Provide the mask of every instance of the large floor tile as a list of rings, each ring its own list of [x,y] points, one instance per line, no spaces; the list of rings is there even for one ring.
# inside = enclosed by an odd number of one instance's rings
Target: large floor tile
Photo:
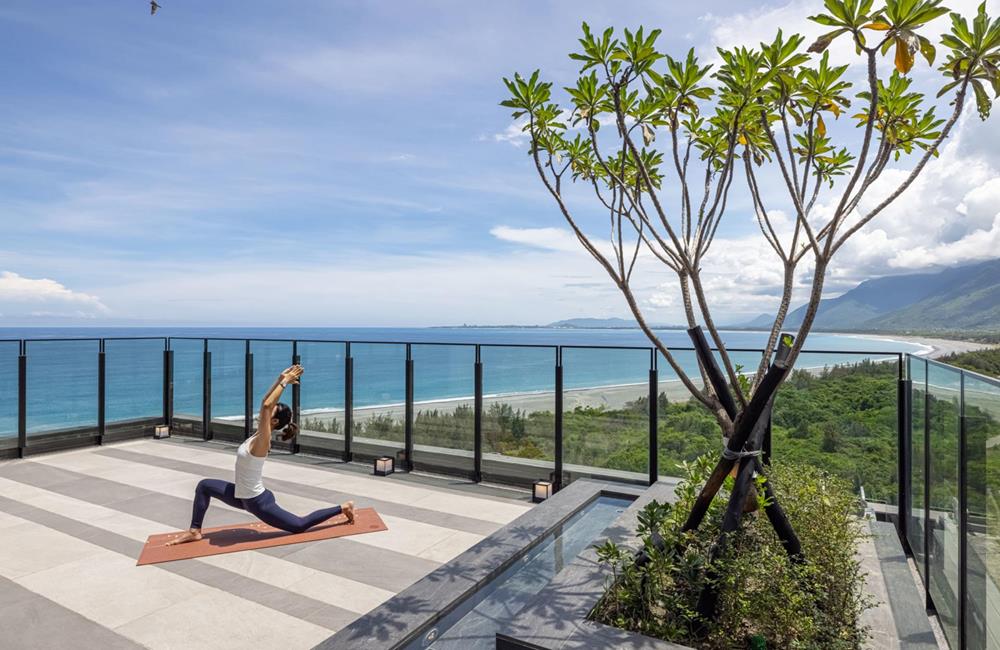
[[[278,648],[292,650],[310,648],[330,635],[329,630],[248,601],[232,602],[219,592],[204,594],[150,614],[116,629],[118,633],[151,648],[166,650],[243,650],[249,648]]]
[[[0,630],[2,634],[2,647],[19,650],[49,650],[65,648],[99,648],[103,650],[139,650],[141,646],[79,614],[39,595],[11,581],[0,578]]]
[[[16,581],[23,586],[110,628],[114,628],[163,608],[203,593],[206,588],[194,582],[169,574],[155,567],[136,567],[132,559],[116,554],[103,553],[20,578]]]
[[[13,579],[100,554],[103,550],[93,545],[28,522],[7,527],[3,530],[3,539],[0,545],[0,576]]]

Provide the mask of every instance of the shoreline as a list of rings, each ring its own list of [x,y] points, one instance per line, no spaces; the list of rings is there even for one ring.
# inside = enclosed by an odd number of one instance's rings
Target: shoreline
[[[641,398],[648,398],[648,382],[563,389],[563,411],[580,408],[603,408],[616,411]],[[527,413],[553,411],[555,406],[555,392],[551,390],[483,395],[483,406],[485,411],[493,404],[506,404],[515,410]],[[353,408],[352,413],[355,421],[387,416],[397,420],[405,417],[405,403],[394,403]],[[474,395],[414,402],[414,416],[423,411],[447,410],[452,411],[463,406],[474,407]],[[680,379],[668,379],[658,382],[658,394],[663,394],[671,402],[685,402],[692,397]],[[304,426],[305,419],[326,424],[343,418],[344,408],[302,410],[303,430],[309,430]],[[798,369],[819,375],[827,366],[815,366]]]
[[[577,407],[619,409],[640,398],[648,398],[648,382],[563,389],[563,410],[571,410]],[[913,354],[930,358],[937,358],[948,354],[991,347],[987,344],[973,342],[900,335],[869,335],[843,334],[847,336],[910,343],[925,348]],[[510,393],[492,393],[483,396],[483,406],[486,410],[493,404],[506,404],[516,410],[527,412],[552,411],[554,407],[554,390],[540,390]],[[386,416],[396,419],[405,417],[405,403],[391,403],[353,408],[354,421]],[[463,406],[474,407],[474,396],[469,395],[414,402],[415,415],[420,412],[445,409],[452,410]],[[659,381],[658,393],[663,393],[670,401],[687,401],[691,396],[679,378]],[[344,408],[321,408],[302,410],[302,418],[325,423],[342,419]],[[817,375],[827,366],[809,366],[797,368]]]
[[[987,343],[930,337],[905,335],[877,334],[849,334],[845,333],[840,335],[871,339],[876,339],[895,342],[901,342],[919,345],[928,349],[914,354],[932,359],[936,359],[948,355],[991,348],[997,346]]]

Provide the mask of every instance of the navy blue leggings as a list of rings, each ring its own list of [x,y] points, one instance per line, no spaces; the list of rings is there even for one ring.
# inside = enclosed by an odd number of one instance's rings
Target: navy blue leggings
[[[276,504],[273,493],[269,490],[251,499],[239,499],[235,497],[235,484],[217,479],[202,479],[196,489],[193,505],[191,528],[200,529],[212,498],[216,498],[229,506],[249,512],[268,525],[292,533],[301,533],[341,513],[342,509],[340,505],[319,510],[303,517],[287,512]]]

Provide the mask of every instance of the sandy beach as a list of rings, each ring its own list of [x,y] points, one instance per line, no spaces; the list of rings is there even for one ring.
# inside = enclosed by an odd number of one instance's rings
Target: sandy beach
[[[899,341],[921,345],[930,349],[926,352],[917,353],[932,359],[953,354],[994,347],[994,345],[983,343],[935,338],[919,337],[903,335],[866,335],[862,337],[869,339],[878,339],[892,341]]]
[[[618,409],[648,394],[648,383],[588,388],[564,389],[564,409],[571,410],[577,407],[602,407],[610,410]],[[990,345],[971,342],[908,336],[868,336],[864,337],[915,343],[926,347],[919,354],[933,358],[953,353],[986,348]],[[515,409],[527,412],[554,411],[554,392],[484,395],[484,410],[494,403],[506,403]],[[354,419],[359,422],[375,416],[388,416],[394,419],[403,419],[406,405],[400,403],[354,409]],[[471,407],[475,404],[472,396],[414,403],[414,412],[436,410],[449,412],[461,406]],[[680,380],[672,379],[659,382],[659,392],[665,394],[670,401],[685,401],[691,396]],[[308,411],[303,414],[303,420],[327,421],[343,419],[343,409]],[[821,372],[823,368],[803,368],[811,372]]]

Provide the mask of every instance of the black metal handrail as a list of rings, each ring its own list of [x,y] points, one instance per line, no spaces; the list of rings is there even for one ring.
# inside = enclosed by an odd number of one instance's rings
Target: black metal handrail
[[[103,443],[106,431],[105,341],[160,340],[164,341],[162,424],[173,425],[173,341],[202,341],[202,436],[206,441],[213,438],[211,386],[212,354],[210,343],[216,341],[243,343],[245,359],[244,382],[243,437],[250,436],[253,424],[253,343],[287,343],[292,347],[289,363],[299,360],[298,347],[300,343],[344,345],[344,443],[340,455],[349,462],[353,457],[352,449],[354,400],[352,345],[399,346],[405,351],[404,380],[404,419],[403,464],[408,469],[413,467],[414,369],[413,347],[469,347],[475,351],[474,374],[474,451],[471,478],[478,481],[482,479],[483,350],[491,348],[514,349],[544,349],[553,351],[555,372],[554,467],[552,478],[557,488],[563,484],[562,421],[564,352],[576,350],[612,350],[645,352],[649,353],[648,372],[650,408],[649,444],[650,454],[648,479],[651,484],[659,478],[656,453],[657,419],[655,404],[659,383],[658,361],[661,353],[653,346],[519,343],[482,343],[460,342],[362,340],[337,339],[203,336],[138,336],[134,337],[66,337],[9,339],[20,344],[20,366],[27,368],[29,344],[39,342],[97,342],[99,359],[97,444]],[[805,350],[806,353],[856,355],[875,357],[895,357],[902,364],[902,353],[876,350]],[[19,400],[18,437],[17,455],[22,457],[30,451],[23,404]],[[763,354],[763,348],[729,348],[730,352]],[[27,393],[26,376],[19,376],[19,395]],[[670,349],[677,352],[696,352],[694,347],[678,346]]]
[[[494,343],[286,338],[162,336],[114,337],[0,338],[0,343],[17,344],[17,456],[80,444],[101,444],[107,441],[109,428],[117,434],[125,422],[107,422],[107,369],[111,357],[125,353],[105,344],[117,341],[163,341],[162,365],[163,409],[159,415],[130,422],[142,436],[155,424],[174,425],[175,341],[201,341],[201,436],[207,441],[227,427],[212,419],[212,341],[243,342],[244,411],[229,430],[245,437],[251,433],[253,421],[253,343],[287,343],[290,347],[289,364],[302,361],[300,344],[327,344],[344,346],[335,363],[343,365],[343,437],[341,449],[305,448],[309,452],[332,453],[350,462],[357,453],[354,437],[354,355],[359,345],[400,347],[400,373],[404,388],[403,436],[400,463],[406,469],[414,468],[415,368],[414,348],[449,346],[467,348],[475,352],[470,361],[472,382],[473,428],[472,460],[464,475],[475,481],[484,480],[483,433],[485,352],[491,348],[552,351],[553,380],[542,392],[553,393],[553,457],[547,461],[556,490],[565,484],[563,422],[565,353],[575,350],[647,351],[648,355],[648,483],[658,481],[658,415],[656,407],[660,387],[659,350],[652,346],[521,343]],[[908,553],[910,540],[923,545],[924,557],[918,568],[926,589],[931,583],[933,545],[931,513],[932,437],[928,368],[936,367],[953,373],[958,404],[958,484],[959,530],[957,608],[961,644],[966,642],[974,617],[969,614],[969,499],[967,378],[1000,391],[999,379],[920,356],[896,351],[806,349],[803,353],[875,358],[895,358],[899,371],[897,390],[897,528]],[[45,342],[76,342],[93,344],[97,360],[97,428],[75,427],[71,430],[30,434],[27,429],[28,371],[36,345]],[[922,432],[921,467],[913,468],[914,390],[924,393]],[[922,475],[923,514],[920,522],[912,518],[913,477]],[[293,389],[292,404],[296,423],[301,416],[301,396],[298,385]],[[762,354],[763,348],[733,348],[728,352]],[[911,377],[908,369],[915,364],[925,373],[921,377]],[[670,347],[673,352],[697,352],[693,346]],[[928,607],[934,606],[930,590],[926,590]],[[769,434],[763,446],[770,452]],[[288,451],[298,453],[298,442]]]
[[[975,598],[970,592],[970,576],[985,584],[996,579],[980,557],[978,568],[970,567],[970,556],[979,542],[970,542],[970,471],[979,472],[978,483],[985,489],[987,479],[983,465],[987,452],[987,440],[975,440],[970,447],[969,427],[970,423],[968,379],[972,379],[996,390],[995,396],[1000,400],[1000,379],[931,359],[907,355],[906,393],[900,404],[900,415],[905,424],[903,439],[905,444],[900,464],[900,495],[898,520],[902,523],[901,536],[908,551],[910,544],[921,546],[922,560],[916,563],[926,596],[926,605],[929,611],[954,613],[955,618],[941,627],[956,630],[957,638],[947,635],[954,648],[981,647],[988,633],[985,594],[979,593]],[[946,480],[957,496],[957,548],[948,547],[948,538],[934,539],[942,509],[938,507],[936,515],[932,519],[932,485],[939,485]],[[953,405],[957,430],[942,430],[940,412],[936,418],[932,402],[942,400],[941,395],[935,395],[935,388],[947,391],[947,401]],[[923,490],[919,497],[922,515],[915,518],[909,488],[915,476],[922,482]],[[957,438],[957,458],[938,458],[934,456],[935,443],[955,444]],[[920,453],[923,461],[920,467],[912,468],[911,455],[916,430],[922,437]],[[936,386],[929,374],[932,367],[950,373],[949,386]],[[951,584],[945,557],[957,554],[957,584]],[[923,419],[922,425],[913,421],[914,391],[922,393],[923,409],[916,417]],[[957,468],[955,479],[935,477],[943,462]],[[980,421],[1000,418],[996,412],[979,412]],[[951,603],[934,603],[935,591]],[[944,421],[953,421],[949,415]]]

